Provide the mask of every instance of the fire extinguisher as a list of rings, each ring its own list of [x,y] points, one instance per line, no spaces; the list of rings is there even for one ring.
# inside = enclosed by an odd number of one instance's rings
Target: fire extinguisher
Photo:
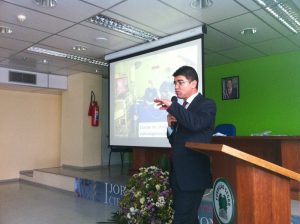
[[[92,117],[91,122],[92,126],[99,126],[99,107],[97,101],[93,101],[92,110]]]
[[[99,126],[99,106],[96,100],[95,99],[95,95],[93,91],[91,91],[90,106],[89,104],[88,116],[91,116],[91,125],[94,126]]]

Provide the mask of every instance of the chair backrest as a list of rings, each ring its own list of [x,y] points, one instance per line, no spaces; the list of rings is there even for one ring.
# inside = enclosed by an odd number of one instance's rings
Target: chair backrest
[[[221,133],[227,136],[236,136],[236,127],[232,124],[220,124],[216,126],[214,133]]]

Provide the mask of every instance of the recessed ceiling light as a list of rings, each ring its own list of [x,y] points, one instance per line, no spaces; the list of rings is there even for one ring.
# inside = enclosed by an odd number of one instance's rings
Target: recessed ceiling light
[[[257,31],[257,29],[255,28],[244,28],[246,29],[242,29],[240,32],[240,34],[244,36],[249,35],[254,35]]]
[[[97,37],[96,40],[99,41],[106,41],[109,40],[105,37]]]
[[[55,7],[57,4],[57,0],[33,0],[33,1],[36,5],[44,7],[49,8]]]
[[[46,59],[43,59],[42,62],[44,64],[48,64],[50,62]]]
[[[20,22],[24,22],[26,20],[26,16],[22,14],[19,14],[17,17]]]
[[[8,27],[0,26],[0,33],[3,34],[11,34],[12,33],[12,29]]]
[[[82,51],[86,51],[87,49],[87,47],[79,45],[77,45],[73,47],[73,50]]]
[[[192,8],[196,8],[203,9],[207,8],[213,5],[213,1],[211,0],[191,0],[190,5]]]

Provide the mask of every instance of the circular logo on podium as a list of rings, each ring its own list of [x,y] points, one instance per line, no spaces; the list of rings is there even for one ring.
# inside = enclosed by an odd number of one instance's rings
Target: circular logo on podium
[[[213,190],[213,206],[215,215],[219,223],[220,224],[233,224],[235,213],[236,207],[235,200],[231,185],[229,183],[226,179],[222,178],[218,178],[214,183]]]

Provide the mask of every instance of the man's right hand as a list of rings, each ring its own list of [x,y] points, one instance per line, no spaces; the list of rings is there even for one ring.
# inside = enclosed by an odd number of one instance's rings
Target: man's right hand
[[[171,106],[172,102],[172,101],[169,100],[156,98],[155,100],[154,98],[154,101],[158,107],[159,106],[161,107],[158,109],[162,110],[166,110]]]

